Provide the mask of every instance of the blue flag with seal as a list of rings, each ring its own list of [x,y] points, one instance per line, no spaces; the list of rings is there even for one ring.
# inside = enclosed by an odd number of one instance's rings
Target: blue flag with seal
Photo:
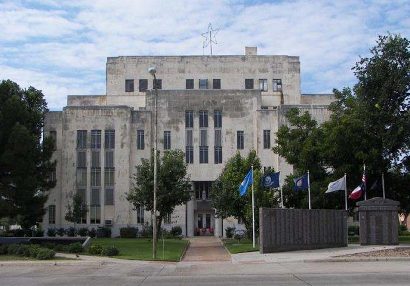
[[[246,193],[249,186],[249,185],[253,183],[253,177],[252,168],[247,174],[241,184],[239,188],[239,190],[240,196],[244,196]]]
[[[295,191],[304,190],[309,188],[308,175],[309,174],[304,174],[303,176],[293,179],[295,184],[293,188]]]
[[[280,172],[275,172],[277,173],[269,173],[264,175],[262,179],[262,183],[265,188],[278,188],[279,186],[279,180]]]

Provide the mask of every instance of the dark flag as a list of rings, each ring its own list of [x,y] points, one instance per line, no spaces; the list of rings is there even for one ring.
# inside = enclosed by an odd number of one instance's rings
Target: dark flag
[[[263,176],[262,181],[263,186],[266,188],[279,188],[279,178],[280,172],[275,172],[277,173],[269,173]]]
[[[304,174],[303,176],[296,178],[293,179],[295,184],[293,188],[295,191],[304,190],[308,189],[309,187],[309,181],[308,174]]]

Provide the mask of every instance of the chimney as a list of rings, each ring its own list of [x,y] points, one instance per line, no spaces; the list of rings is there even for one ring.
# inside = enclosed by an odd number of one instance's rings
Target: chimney
[[[257,55],[257,47],[245,47],[245,54],[246,56],[250,56]]]

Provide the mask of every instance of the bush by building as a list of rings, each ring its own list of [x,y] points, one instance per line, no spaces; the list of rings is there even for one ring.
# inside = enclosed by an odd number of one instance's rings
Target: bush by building
[[[120,229],[120,237],[123,238],[136,238],[136,237],[138,233],[138,228],[132,227],[125,227]]]
[[[104,247],[101,253],[101,255],[106,256],[117,256],[119,254],[119,250],[114,246],[107,246],[109,247]]]

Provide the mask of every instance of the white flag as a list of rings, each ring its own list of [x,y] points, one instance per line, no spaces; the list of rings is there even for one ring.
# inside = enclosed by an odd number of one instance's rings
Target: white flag
[[[329,183],[327,191],[324,193],[329,193],[338,191],[347,189],[346,188],[345,181],[345,177],[342,177],[336,181]]]

